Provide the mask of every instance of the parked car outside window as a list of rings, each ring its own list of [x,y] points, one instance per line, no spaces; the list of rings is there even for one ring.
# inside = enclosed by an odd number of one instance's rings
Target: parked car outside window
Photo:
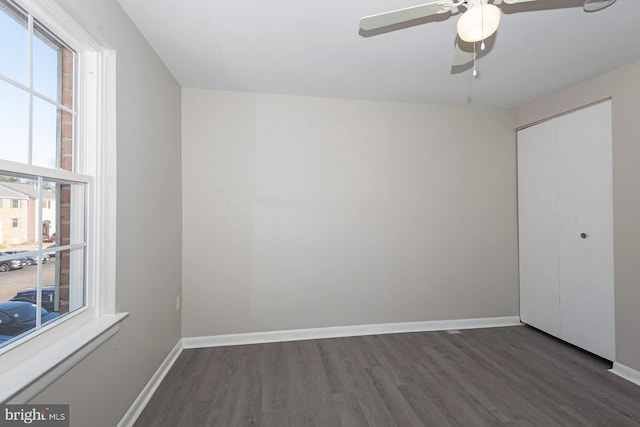
[[[27,265],[33,265],[37,263],[37,256],[25,256],[26,262],[27,260]],[[21,250],[19,251],[6,251],[3,253],[8,254],[17,254],[30,252],[25,250]],[[42,260],[43,264],[44,264],[50,260],[50,256],[47,254],[43,254],[42,256]]]
[[[52,258],[55,257],[56,257],[56,252],[54,251],[47,253],[48,256]],[[44,249],[52,249],[57,247],[57,245],[55,244],[53,244],[48,246]]]
[[[20,258],[8,260],[3,260],[0,258],[0,272],[5,272],[22,268],[28,264],[26,258]],[[0,252],[0,257],[9,255],[9,254],[4,252]]]
[[[27,302],[20,302],[10,301],[10,302],[0,302],[0,335],[15,336],[27,331],[36,327],[36,310],[39,308],[34,304]],[[58,317],[59,313],[51,313],[41,307],[41,323],[44,324]]]
[[[50,312],[55,312],[55,286],[51,285],[43,286],[41,290],[42,296],[42,307]],[[24,301],[36,304],[36,288],[31,288],[18,291],[17,294],[9,301]]]

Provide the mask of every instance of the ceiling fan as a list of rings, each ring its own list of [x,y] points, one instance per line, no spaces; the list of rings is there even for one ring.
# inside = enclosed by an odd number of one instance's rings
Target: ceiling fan
[[[360,28],[365,32],[378,30],[390,26],[424,18],[429,16],[450,13],[451,16],[460,12],[459,7],[463,7],[465,10],[458,20],[457,31],[459,39],[468,43],[474,43],[474,52],[471,60],[475,60],[475,42],[481,42],[481,50],[484,50],[484,41],[495,33],[500,23],[501,12],[498,5],[534,2],[539,0],[437,0],[429,3],[373,15],[367,16],[360,19]],[[584,0],[583,9],[587,12],[593,12],[606,8],[617,0]],[[456,41],[456,56],[461,52]],[[477,74],[474,66],[474,76]]]

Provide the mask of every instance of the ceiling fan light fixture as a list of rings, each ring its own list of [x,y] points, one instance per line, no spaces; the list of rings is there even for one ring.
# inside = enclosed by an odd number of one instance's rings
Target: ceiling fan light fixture
[[[467,42],[477,42],[486,39],[496,32],[500,21],[501,13],[499,8],[492,4],[483,4],[472,7],[463,13],[460,17],[457,24],[457,29],[460,39]]]
[[[598,11],[603,9],[614,3],[617,0],[585,0],[584,5],[583,7],[585,11],[589,12]]]

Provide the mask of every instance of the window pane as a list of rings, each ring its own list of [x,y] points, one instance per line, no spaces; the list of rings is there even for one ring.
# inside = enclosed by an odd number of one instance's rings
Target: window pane
[[[58,195],[59,208],[56,223],[59,224],[59,232],[56,236],[56,245],[63,246],[74,244],[82,244],[85,240],[85,230],[84,223],[85,219],[84,204],[84,184],[65,184],[57,183],[55,191]]]
[[[38,285],[41,290],[42,325],[55,320],[61,315],[77,310],[85,305],[85,267],[86,263],[85,230],[85,202],[86,184],[62,182],[43,178],[41,188],[36,178],[17,178],[4,173],[0,177],[0,198],[12,200],[19,203],[3,204],[0,210],[0,243],[2,247],[0,254],[0,347],[7,344],[12,338],[36,328],[36,310]],[[82,245],[69,249],[60,248],[71,245]],[[19,316],[25,321],[15,322]],[[18,193],[23,199],[15,198]],[[41,280],[38,284],[38,270]],[[40,220],[37,212],[41,212]]]
[[[55,106],[34,96],[33,103],[33,143],[32,164],[45,167],[56,168],[58,164],[57,158],[59,111]]]
[[[33,304],[36,292],[31,293],[27,291],[35,288],[37,284],[37,268],[29,267],[27,257],[16,258],[19,254],[9,254],[5,252],[0,252],[0,270],[8,267],[9,271],[0,271],[0,347],[6,342],[8,338],[23,334],[36,327],[36,308]],[[12,256],[11,260],[6,259]]]
[[[36,238],[33,231],[36,223],[35,212],[35,202],[37,194],[37,181],[32,179],[20,179],[6,175],[0,175],[0,197],[10,199],[12,203],[4,204],[0,211],[0,244],[4,245],[0,250],[6,252],[23,249],[13,245],[22,245],[35,242]]]
[[[84,306],[85,302],[84,287],[84,271],[85,251],[83,247],[78,249],[57,251],[55,258],[56,279],[55,283],[60,292],[60,297],[58,311],[62,313],[72,312]]]
[[[0,79],[0,158],[13,161],[25,163],[28,162],[28,153],[29,147],[28,143],[29,115],[29,98],[28,93],[5,82]]]
[[[56,101],[60,100],[60,90],[62,78],[61,73],[62,58],[61,55],[61,45],[51,37],[47,35],[45,30],[36,23],[34,26],[33,51],[33,86],[34,90]]]
[[[0,3],[0,49],[3,59],[0,63],[0,73],[24,85],[28,85],[28,40],[27,19],[26,15],[11,6]]]
[[[58,203],[55,183],[45,181],[43,185],[42,193],[42,227],[41,232],[43,247],[50,245],[52,241],[55,242],[56,234],[56,226],[59,222],[57,218],[58,211],[57,210]]]
[[[61,110],[61,121],[60,144],[60,150],[59,154],[60,158],[60,168],[69,171],[73,171],[73,117],[71,113]]]
[[[74,105],[73,98],[74,93],[75,67],[75,53],[72,51],[63,45],[62,49],[62,97],[61,104],[72,109]]]

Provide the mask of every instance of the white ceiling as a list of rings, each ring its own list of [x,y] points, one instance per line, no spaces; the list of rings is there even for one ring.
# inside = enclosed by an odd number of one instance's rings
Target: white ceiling
[[[620,0],[602,11],[587,14],[581,9],[582,0],[544,0],[502,7],[503,13],[498,33],[489,41],[490,48],[478,61],[479,78],[474,79],[469,70],[452,69],[453,49],[456,37],[457,16],[442,15],[428,22],[378,34],[359,34],[359,19],[364,16],[425,3],[420,0],[273,0],[119,0],[119,2],[183,87],[218,89],[356,99],[504,107],[515,107],[640,58],[640,0]]]

